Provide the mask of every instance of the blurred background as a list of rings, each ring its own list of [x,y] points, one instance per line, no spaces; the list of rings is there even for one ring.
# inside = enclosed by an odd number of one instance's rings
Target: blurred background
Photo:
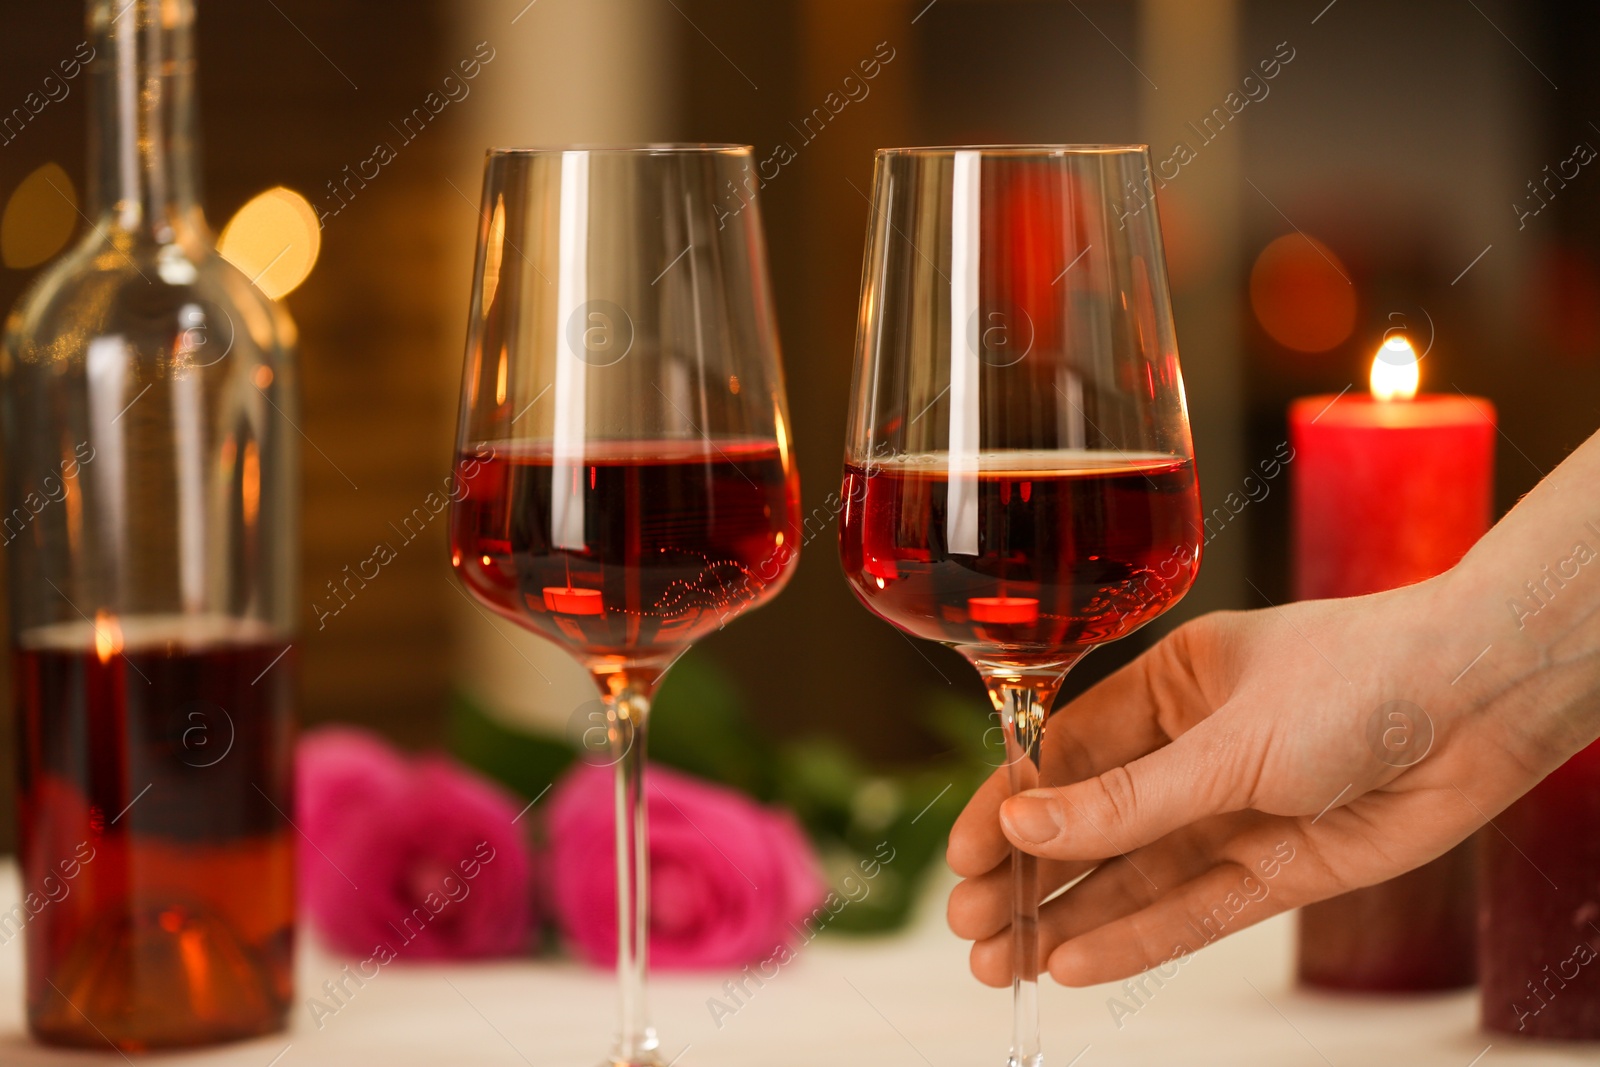
[[[1600,142],[1600,9],[1542,0],[844,0],[393,0],[383,5],[285,0],[223,5],[201,1],[199,35],[205,202],[217,230],[261,191],[283,185],[304,194],[320,217],[320,256],[286,301],[300,328],[304,390],[303,721],[360,721],[405,743],[496,751],[507,729],[559,738],[587,725],[588,680],[564,654],[474,608],[449,577],[443,522],[409,542],[395,531],[428,496],[448,486],[483,149],[491,145],[702,140],[755,145],[807,512],[823,517],[838,482],[873,148],[890,145],[1011,142],[1148,142],[1152,147],[1208,520],[1203,576],[1186,601],[1149,631],[1092,655],[1068,684],[1081,690],[1187,616],[1286,598],[1288,467],[1274,479],[1244,479],[1281,450],[1290,397],[1365,387],[1367,366],[1386,328],[1404,327],[1423,352],[1423,389],[1488,395],[1501,409],[1497,500],[1502,511],[1600,423],[1600,166],[1590,166]],[[783,597],[694,649],[662,692],[663,705],[716,701],[755,734],[780,741],[826,738],[868,767],[912,766],[945,756],[953,743],[929,709],[967,708],[978,732],[987,706],[975,674],[952,652],[913,644],[858,606],[839,575],[830,518]],[[11,2],[0,79],[0,302],[10,306],[42,263],[86,223],[70,201],[40,194],[40,167],[83,190],[86,78],[37,95],[84,38],[80,5]],[[330,591],[382,542],[398,556],[352,598]],[[477,76],[443,88],[465,59],[479,63]],[[10,842],[12,815],[0,811],[0,844]],[[371,178],[379,145],[393,155]]]

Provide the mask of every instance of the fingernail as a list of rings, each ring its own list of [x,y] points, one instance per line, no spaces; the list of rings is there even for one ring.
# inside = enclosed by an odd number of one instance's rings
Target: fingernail
[[[1034,844],[1040,844],[1054,839],[1063,827],[1059,814],[1060,806],[1056,800],[1020,795],[1006,801],[1001,807],[1001,820],[1010,836],[1018,840]]]

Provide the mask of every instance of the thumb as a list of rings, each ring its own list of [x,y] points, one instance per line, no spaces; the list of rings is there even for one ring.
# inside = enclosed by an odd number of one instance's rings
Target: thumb
[[[1000,808],[1000,820],[1006,837],[1021,850],[1041,857],[1070,860],[1099,860],[1133,851],[1201,818],[1236,808],[1229,785],[1237,765],[1202,754],[1209,749],[1196,735],[1206,731],[1204,723],[1165,746],[1123,766],[1114,767],[1096,776],[1072,784],[1027,790],[1007,799]]]

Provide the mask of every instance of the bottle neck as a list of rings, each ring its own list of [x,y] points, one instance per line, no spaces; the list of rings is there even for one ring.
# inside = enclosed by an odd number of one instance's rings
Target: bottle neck
[[[91,205],[99,225],[169,244],[205,231],[196,175],[195,64],[193,44],[194,0],[88,0],[88,29],[95,52],[90,67],[94,84],[90,145]]]

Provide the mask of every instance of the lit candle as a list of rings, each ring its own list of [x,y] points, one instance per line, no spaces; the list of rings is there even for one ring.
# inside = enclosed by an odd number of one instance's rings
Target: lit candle
[[[1398,336],[1386,341],[1373,361],[1369,395],[1302,398],[1290,408],[1290,439],[1293,446],[1296,598],[1303,599],[1353,596],[1411,584],[1438,574],[1456,563],[1488,528],[1492,508],[1494,409],[1488,400],[1461,395],[1417,395],[1420,367],[1408,341]]]
[[[1356,596],[1415,583],[1452,567],[1490,526],[1495,418],[1491,402],[1463,395],[1418,395],[1420,365],[1409,343],[1398,335],[1384,342],[1373,361],[1369,394],[1311,397],[1295,401],[1290,408],[1296,597],[1302,599]],[[1465,844],[1403,877],[1304,908],[1300,914],[1299,979],[1310,986],[1366,991],[1404,991],[1459,988],[1475,979],[1473,856]],[[1368,732],[1378,758],[1404,767],[1425,756],[1433,733],[1422,708],[1373,709],[1377,728]]]

